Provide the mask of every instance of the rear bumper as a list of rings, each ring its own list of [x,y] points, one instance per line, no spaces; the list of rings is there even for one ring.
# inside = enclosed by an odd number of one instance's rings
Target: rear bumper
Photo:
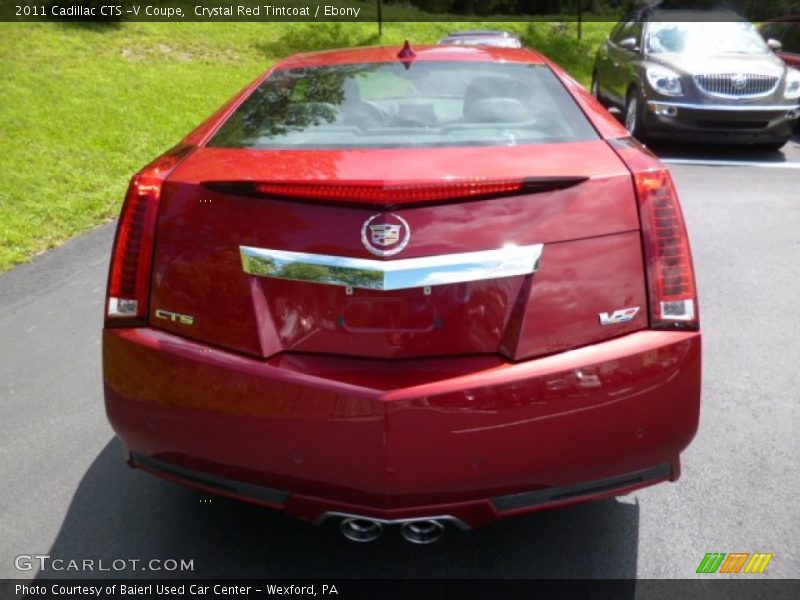
[[[702,141],[716,143],[758,144],[785,141],[790,137],[800,114],[797,105],[759,106],[736,106],[697,104],[663,101],[648,101],[643,122],[650,137],[689,141]],[[666,110],[675,113],[667,115]]]
[[[388,520],[448,516],[470,527],[485,524],[499,517],[621,493],[679,476],[679,454],[693,438],[698,424],[700,384],[700,334],[643,331],[581,349],[515,364],[493,357],[393,361],[286,355],[263,361],[215,349],[159,331],[146,328],[104,331],[104,370],[107,416],[128,450],[131,464],[163,477],[202,489],[281,509],[315,523],[336,512]]]

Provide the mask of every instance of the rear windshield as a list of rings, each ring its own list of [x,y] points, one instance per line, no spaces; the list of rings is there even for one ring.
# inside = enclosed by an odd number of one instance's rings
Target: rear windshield
[[[597,134],[567,91],[548,67],[541,65],[476,62],[414,62],[408,68],[399,61],[395,63],[352,64],[280,70],[275,72],[252,93],[221,127],[208,145],[218,147],[267,148],[365,148],[543,144],[597,139]]]

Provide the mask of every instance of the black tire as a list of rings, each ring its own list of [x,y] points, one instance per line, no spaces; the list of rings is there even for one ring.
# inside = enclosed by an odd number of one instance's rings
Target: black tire
[[[591,85],[590,91],[592,96],[604,107],[608,108],[608,104],[602,97],[599,86],[599,76],[595,71],[592,76]]]
[[[643,121],[643,101],[637,88],[632,86],[628,91],[623,112],[623,123],[630,133],[641,142],[645,142],[646,138],[646,133]]]

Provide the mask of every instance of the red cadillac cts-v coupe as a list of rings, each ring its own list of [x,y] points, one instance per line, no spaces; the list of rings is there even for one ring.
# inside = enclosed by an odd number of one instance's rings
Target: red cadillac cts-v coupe
[[[110,267],[103,347],[106,409],[132,466],[198,489],[275,508],[314,523],[336,520],[348,538],[367,542],[395,523],[413,543],[434,541],[448,524],[467,529],[516,514],[620,494],[679,476],[679,456],[698,426],[701,362],[697,299],[690,250],[678,200],[669,172],[579,85],[546,57],[526,49],[406,45],[295,55],[274,66],[175,147],[133,176],[120,218]]]

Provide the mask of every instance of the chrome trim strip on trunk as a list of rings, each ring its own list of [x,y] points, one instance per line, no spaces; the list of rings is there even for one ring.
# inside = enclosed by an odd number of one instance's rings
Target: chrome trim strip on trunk
[[[696,110],[727,111],[777,112],[787,111],[791,111],[798,108],[798,104],[790,105],[721,105],[694,103],[689,103],[669,101],[654,100],[646,102],[649,105],[659,105],[672,106],[678,108],[686,108]]]
[[[244,272],[256,276],[375,290],[394,290],[459,283],[531,274],[537,271],[544,244],[523,246],[508,245],[500,249],[394,260],[376,260],[296,252],[240,246],[240,253]]]

